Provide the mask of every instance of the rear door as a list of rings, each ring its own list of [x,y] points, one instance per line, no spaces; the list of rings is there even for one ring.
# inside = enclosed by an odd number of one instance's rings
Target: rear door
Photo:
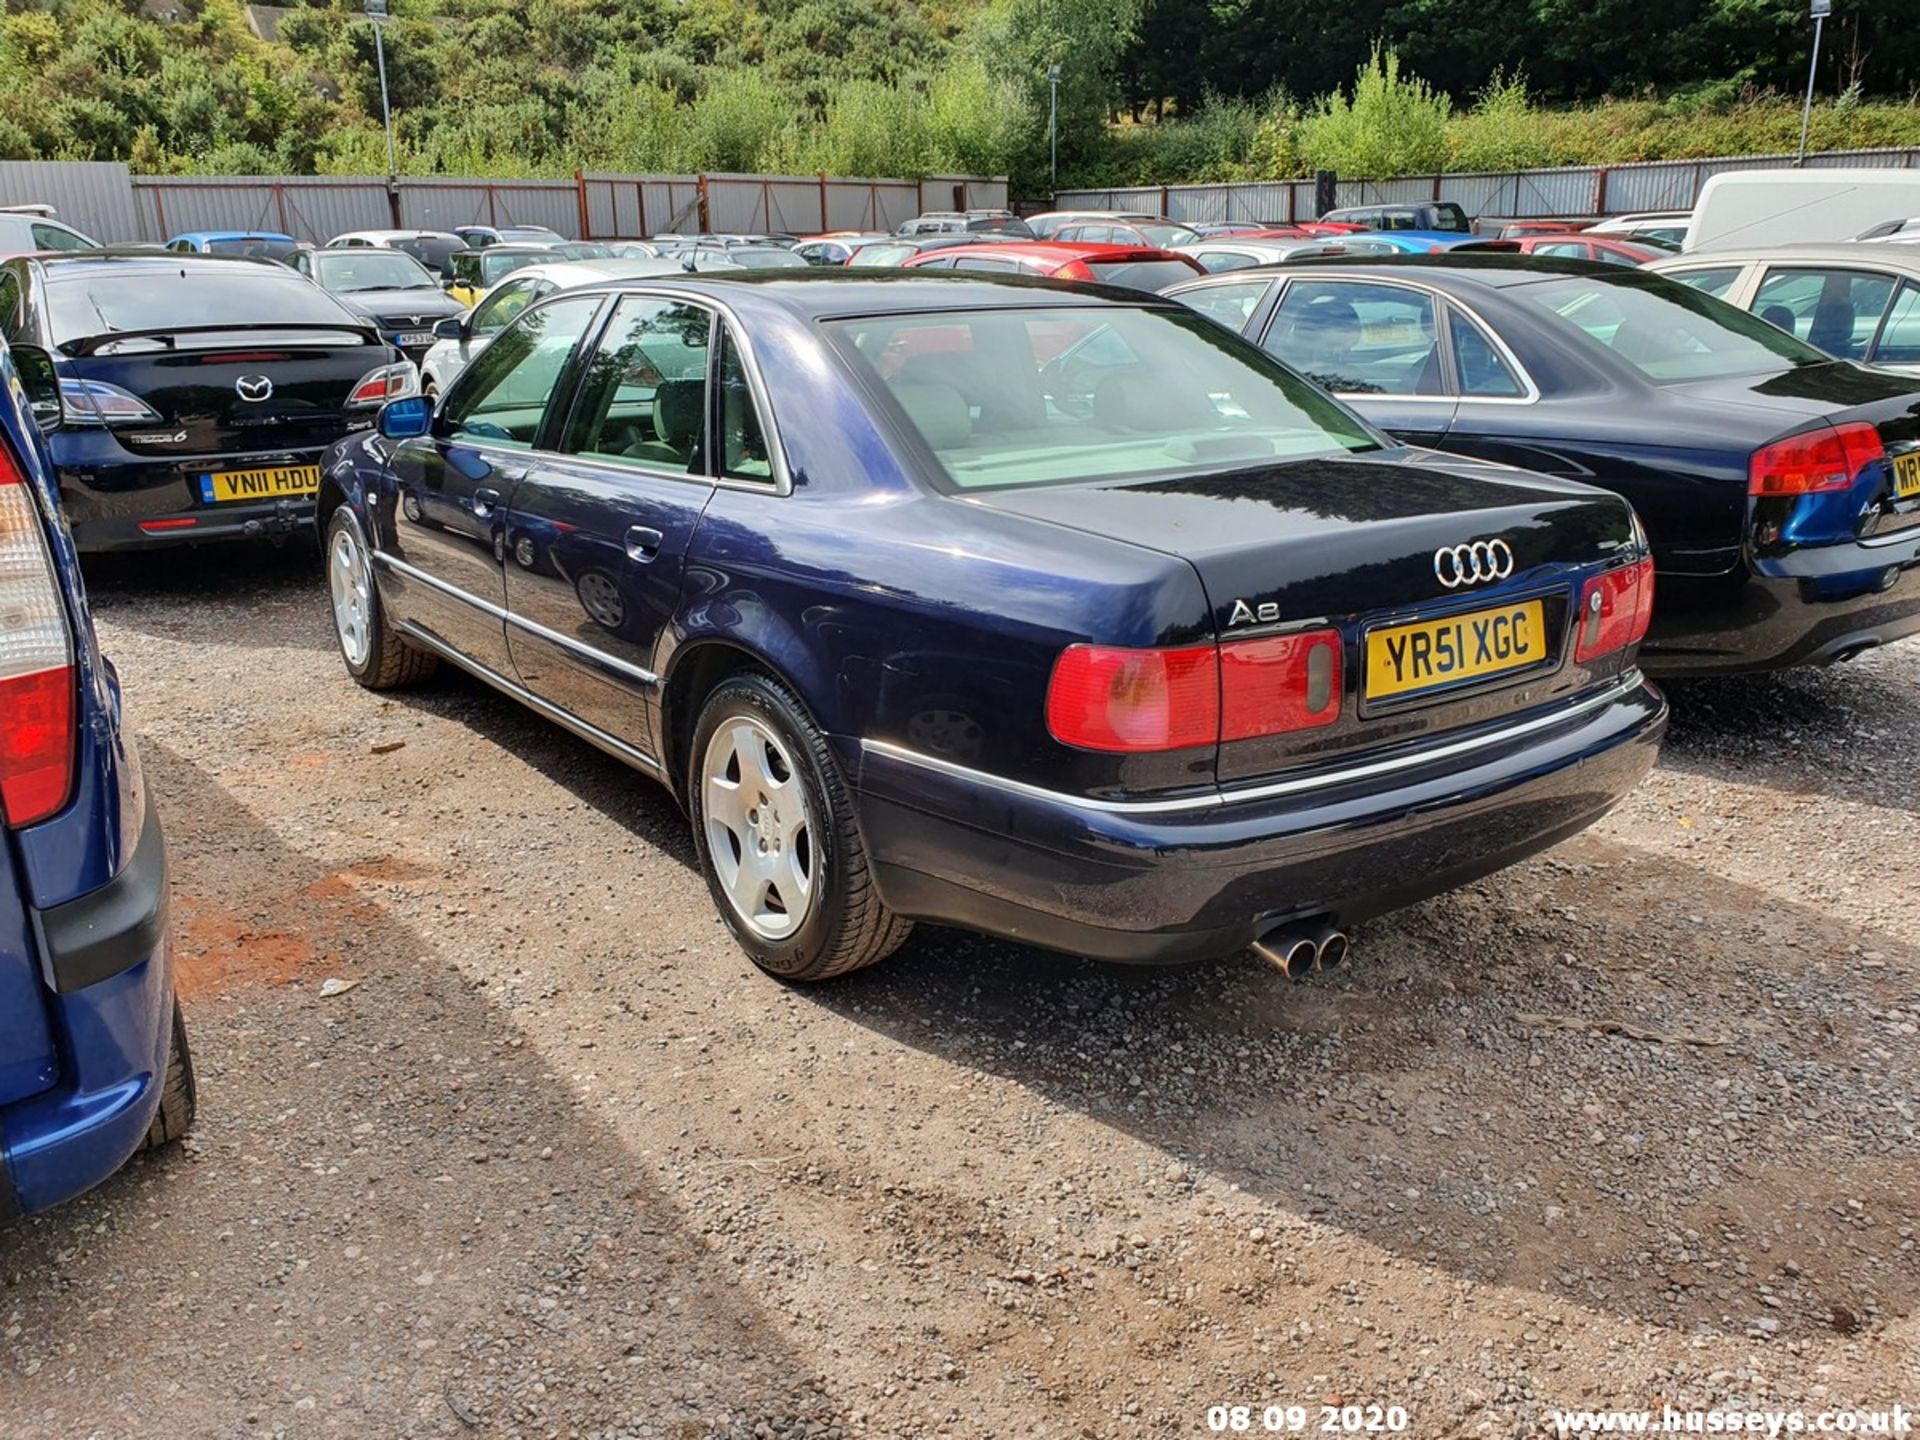
[[[1268,322],[1261,342],[1266,350],[1358,409],[1366,418],[1408,444],[1437,447],[1452,425],[1456,402],[1448,390],[1439,297],[1429,291],[1394,282],[1352,279],[1306,280],[1291,280]]]
[[[1850,266],[1820,265],[1767,265],[1747,308],[1764,319],[1838,359],[1866,360],[1892,299],[1897,277],[1887,272]]]
[[[556,392],[564,394],[572,358],[602,305],[602,296],[588,295],[560,300],[522,316],[452,383],[436,412],[431,434],[395,444],[388,464],[398,489],[390,572],[407,592],[407,616],[456,651],[508,677],[514,673],[504,634],[506,513],[514,489],[534,465]]]
[[[701,305],[655,295],[620,297],[586,365],[558,451],[539,455],[516,491],[506,520],[508,641],[516,672],[528,690],[629,746],[649,754],[658,638],[678,604],[689,542],[714,489],[709,373],[716,333],[715,314]]]

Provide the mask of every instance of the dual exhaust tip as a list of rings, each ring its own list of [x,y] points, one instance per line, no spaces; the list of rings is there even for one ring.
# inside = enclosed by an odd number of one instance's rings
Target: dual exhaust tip
[[[1313,971],[1331,970],[1343,964],[1349,956],[1351,947],[1350,937],[1345,932],[1331,926],[1283,926],[1252,942],[1251,950],[1290,980],[1298,979]]]

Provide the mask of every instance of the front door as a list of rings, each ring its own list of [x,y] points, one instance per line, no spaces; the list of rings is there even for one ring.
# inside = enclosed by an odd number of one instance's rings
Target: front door
[[[505,639],[504,518],[511,493],[527,472],[570,359],[602,303],[598,296],[563,300],[523,316],[453,383],[437,412],[430,435],[396,444],[389,464],[398,490],[392,518],[380,537],[383,569],[407,598],[397,609],[444,644],[504,676],[513,674]]]
[[[518,675],[528,690],[609,735],[651,755],[657,641],[678,605],[689,543],[712,492],[708,377],[715,316],[699,305],[652,296],[630,295],[619,300],[587,363],[559,452],[540,456],[516,491],[506,521],[509,645]]]

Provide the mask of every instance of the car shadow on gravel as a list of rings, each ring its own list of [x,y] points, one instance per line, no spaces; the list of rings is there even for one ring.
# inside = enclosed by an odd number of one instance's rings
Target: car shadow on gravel
[[[1129,970],[1067,961],[952,932],[922,931],[896,959],[807,998],[894,1041],[1009,1080],[1270,1203],[1279,1228],[1308,1217],[1408,1262],[1680,1331],[1846,1335],[1909,1310],[1920,1291],[1920,1261],[1910,1240],[1919,1217],[1912,1117],[1920,1101],[1909,1036],[1875,1018],[1911,1001],[1920,951],[1881,936],[1850,934],[1829,915],[1705,875],[1676,887],[1676,862],[1589,837],[1509,874],[1362,927],[1352,967],[1291,985],[1247,957],[1175,970]],[[1155,1164],[1142,1166],[1142,1183],[1176,1191]]]
[[[272,650],[335,648],[327,596],[318,554],[311,544],[290,542],[284,546],[237,544],[85,556],[83,572],[93,610],[121,627],[170,641]],[[249,613],[243,625],[231,623],[234,604],[245,605]]]
[[[0,1231],[0,1280],[8,1325],[0,1331],[0,1366],[8,1396],[0,1429],[13,1434],[151,1433],[161,1403],[167,1434],[213,1436],[374,1428],[381,1434],[573,1433],[645,1420],[648,1434],[746,1435],[829,1414],[808,1366],[648,1175],[648,1162],[630,1152],[490,1002],[416,934],[326,864],[291,849],[191,762],[148,737],[144,761],[170,834],[176,963],[200,1071],[201,1120],[186,1149],[141,1157],[90,1195]],[[318,993],[329,974],[359,982],[336,999]]]
[[[1920,642],[1908,641],[1849,664],[1818,670],[1801,669],[1759,675],[1663,682],[1671,704],[1671,721],[1659,764],[1664,768],[1731,782],[1844,799],[1878,807],[1920,810],[1920,786],[1911,782],[1911,756],[1920,744],[1920,711],[1913,705],[1920,676]]]

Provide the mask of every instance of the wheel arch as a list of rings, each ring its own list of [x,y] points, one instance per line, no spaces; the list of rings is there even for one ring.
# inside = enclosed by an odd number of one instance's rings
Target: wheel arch
[[[697,719],[709,695],[728,679],[741,674],[759,674],[776,681],[792,693],[816,728],[827,729],[805,683],[788,668],[770,658],[760,647],[737,635],[704,635],[686,639],[675,649],[661,678],[659,730],[660,758],[674,793],[685,803],[689,752]]]

